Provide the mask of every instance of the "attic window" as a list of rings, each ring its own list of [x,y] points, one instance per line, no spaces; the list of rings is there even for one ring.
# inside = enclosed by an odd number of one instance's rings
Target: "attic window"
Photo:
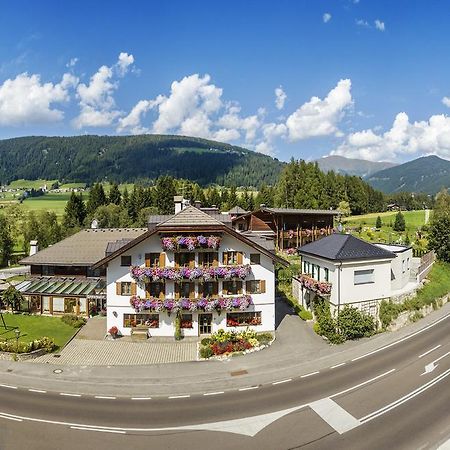
[[[131,256],[129,255],[125,255],[121,256],[121,266],[124,267],[130,267],[131,265]]]

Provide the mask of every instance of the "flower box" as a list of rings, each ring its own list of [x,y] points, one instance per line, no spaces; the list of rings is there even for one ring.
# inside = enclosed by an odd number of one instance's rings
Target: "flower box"
[[[316,280],[307,274],[302,274],[299,279],[300,283],[303,287],[316,293],[320,295],[331,295],[332,284],[327,282],[321,282]]]
[[[197,235],[199,236],[185,236],[163,237],[161,240],[162,247],[164,250],[175,251],[186,249],[190,251],[200,248],[218,249],[220,245],[221,239],[220,237],[211,235],[209,236]]]

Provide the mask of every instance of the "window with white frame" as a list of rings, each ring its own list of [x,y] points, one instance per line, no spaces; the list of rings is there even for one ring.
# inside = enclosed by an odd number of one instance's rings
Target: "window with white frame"
[[[374,278],[374,269],[365,269],[363,270],[355,270],[354,273],[354,285],[357,285],[374,283],[375,279]]]

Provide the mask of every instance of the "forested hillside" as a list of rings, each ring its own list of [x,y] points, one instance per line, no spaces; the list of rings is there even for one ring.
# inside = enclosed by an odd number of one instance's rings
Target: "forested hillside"
[[[63,137],[28,137],[0,140],[0,184],[5,184],[15,179],[57,179],[64,182],[82,182],[91,183],[95,181],[134,182],[142,180],[155,179],[163,175],[189,179],[203,185],[214,183],[226,186],[252,186],[257,188],[264,184],[274,185],[284,164],[268,156],[239,147],[204,139],[180,136],[152,135],[138,136],[85,136]]]

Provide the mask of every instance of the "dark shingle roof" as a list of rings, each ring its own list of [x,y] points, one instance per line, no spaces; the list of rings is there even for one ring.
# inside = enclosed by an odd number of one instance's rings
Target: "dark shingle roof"
[[[324,258],[329,260],[340,261],[348,260],[396,258],[396,255],[392,252],[384,249],[347,234],[333,234],[318,240],[307,244],[299,248],[299,253]]]

